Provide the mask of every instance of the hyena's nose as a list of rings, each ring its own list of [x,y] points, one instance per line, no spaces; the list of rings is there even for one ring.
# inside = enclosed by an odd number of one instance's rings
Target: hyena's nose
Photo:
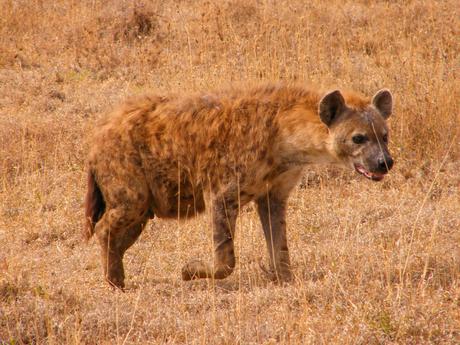
[[[378,167],[380,171],[385,172],[389,171],[393,166],[394,162],[392,158],[390,157],[382,157],[378,159]]]

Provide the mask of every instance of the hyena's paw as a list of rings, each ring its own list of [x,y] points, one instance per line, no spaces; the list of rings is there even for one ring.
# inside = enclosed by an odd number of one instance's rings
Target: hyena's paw
[[[108,277],[107,275],[106,280],[113,288],[118,289],[122,291],[124,291],[125,286],[124,281],[124,277],[120,276],[114,276]]]
[[[107,273],[105,278],[108,283],[113,287],[122,290],[124,290],[125,285],[124,283],[125,277],[123,267],[121,261],[116,261],[118,262],[111,262],[109,265]]]
[[[291,271],[289,267],[284,267],[277,270],[275,270],[271,268],[266,268],[264,264],[260,262],[259,261],[259,265],[261,269],[265,274],[268,279],[274,282],[281,283],[288,283],[292,281],[293,280],[293,276]]]
[[[203,262],[198,260],[195,260],[190,262],[183,266],[182,271],[182,279],[186,281],[192,280],[193,279],[208,278],[212,276],[211,271],[207,264]]]

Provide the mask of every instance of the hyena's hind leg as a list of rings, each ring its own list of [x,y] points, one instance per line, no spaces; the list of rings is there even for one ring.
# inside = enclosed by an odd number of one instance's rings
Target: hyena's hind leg
[[[149,218],[154,217],[149,206],[149,193],[147,188],[133,189],[132,182],[124,185],[122,183],[118,184],[116,188],[107,191],[106,211],[103,216],[96,225],[95,232],[98,238],[101,248],[101,257],[105,277],[110,284],[119,288],[124,288],[124,279],[123,256],[127,249],[134,244],[144,228]]]

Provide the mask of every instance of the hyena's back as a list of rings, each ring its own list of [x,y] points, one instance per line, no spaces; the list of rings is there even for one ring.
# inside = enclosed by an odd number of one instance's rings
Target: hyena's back
[[[89,169],[95,176],[98,185],[103,194],[107,209],[123,204],[129,199],[133,209],[137,207],[140,215],[148,205],[149,211],[160,217],[170,218],[191,216],[204,210],[204,188],[224,186],[238,174],[243,177],[254,175],[250,170],[261,172],[260,161],[266,159],[269,153],[265,144],[273,130],[273,119],[267,106],[259,103],[257,97],[242,99],[219,99],[211,95],[200,95],[183,99],[172,97],[146,96],[128,101],[119,109],[108,117],[99,127],[92,141],[89,162]]]
[[[89,156],[89,176],[95,176],[95,185],[94,190],[100,189],[103,196],[104,207],[109,210],[129,201],[131,208],[141,216],[147,207],[149,212],[161,217],[177,217],[179,212],[181,216],[190,215],[204,210],[203,193],[201,186],[195,186],[188,175],[179,176],[179,169],[178,160],[174,158],[173,146],[174,142],[173,138],[166,139],[167,120],[161,116],[155,117],[155,111],[166,99],[158,97],[145,97],[129,101],[120,109],[109,116],[94,135]],[[91,207],[91,197],[86,206]],[[97,197],[94,193],[93,204]],[[182,196],[178,203],[178,195]]]

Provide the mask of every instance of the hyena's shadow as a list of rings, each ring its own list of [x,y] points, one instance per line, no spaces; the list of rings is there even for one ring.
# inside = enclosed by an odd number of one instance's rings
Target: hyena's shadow
[[[184,291],[193,292],[214,290],[219,293],[227,293],[236,292],[241,290],[248,291],[256,288],[264,288],[274,284],[276,284],[270,280],[262,277],[254,277],[250,279],[246,278],[242,279],[234,278],[230,278],[222,280],[204,280],[200,279],[189,281],[184,281],[179,278],[173,277],[167,278],[154,278],[146,279],[142,282],[129,282],[123,291],[128,292],[133,292],[148,288],[146,289],[152,288],[160,290],[169,290],[174,289],[177,291]]]
[[[236,271],[233,275],[228,278],[222,280],[214,279],[200,279],[189,281],[185,281],[173,275],[169,277],[158,277],[146,278],[141,282],[132,282],[128,283],[125,291],[137,291],[144,288],[154,288],[160,290],[170,290],[193,292],[214,290],[218,293],[230,293],[239,291],[243,292],[251,291],[255,289],[274,287],[290,287],[308,282],[316,282],[325,279],[325,272],[321,271],[311,271],[307,268],[297,267],[294,272],[293,281],[280,283],[274,280],[261,269],[240,272]]]

